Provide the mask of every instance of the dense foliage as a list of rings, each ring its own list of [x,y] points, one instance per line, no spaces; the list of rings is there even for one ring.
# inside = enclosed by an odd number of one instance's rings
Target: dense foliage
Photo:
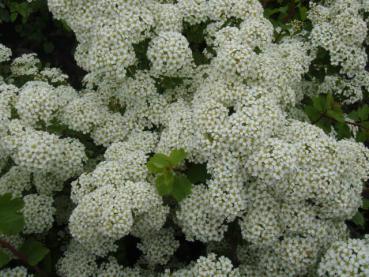
[[[301,276],[369,276],[369,101],[368,44],[369,0],[334,0],[314,1],[292,0],[19,0],[3,0],[0,6],[0,276],[122,277],[127,276],[195,277],[268,276],[272,277]]]

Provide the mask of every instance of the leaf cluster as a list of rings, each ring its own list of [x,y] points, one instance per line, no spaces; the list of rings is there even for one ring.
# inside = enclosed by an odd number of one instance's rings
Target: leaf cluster
[[[49,252],[49,249],[45,247],[42,243],[30,237],[17,249],[5,239],[0,239],[0,268],[6,265],[14,258],[21,260],[21,262],[31,267],[35,266],[44,259]],[[23,230],[25,222],[22,210],[24,207],[24,201],[20,198],[13,198],[11,194],[8,193],[0,196],[0,234],[7,236],[14,235],[18,235]],[[10,257],[9,251],[14,255]]]
[[[186,197],[191,193],[192,183],[186,175],[180,171],[180,167],[183,163],[187,155],[184,149],[174,149],[168,156],[161,153],[157,153],[148,160],[147,167],[150,172],[156,174],[156,178],[155,182],[158,193],[162,196],[169,196],[173,198],[178,202],[182,200]]]

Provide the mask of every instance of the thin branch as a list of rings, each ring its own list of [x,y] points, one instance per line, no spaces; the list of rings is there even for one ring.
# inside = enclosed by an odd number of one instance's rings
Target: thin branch
[[[265,8],[270,1],[271,0],[262,0],[261,2],[263,7]]]
[[[318,122],[324,117],[331,120],[336,122],[339,123],[340,123],[339,121],[331,117],[324,113],[321,113],[319,117],[319,118],[314,121],[310,122],[313,124],[316,124]],[[364,130],[369,132],[369,129],[367,128],[366,128],[359,123],[348,121],[344,120],[346,121],[342,122],[343,123],[354,126],[361,128]]]
[[[285,23],[290,21],[296,14],[296,5],[295,0],[291,0],[291,4],[290,2],[288,13],[283,20]]]
[[[1,247],[8,250],[16,257],[25,265],[30,267],[36,271],[34,272],[36,272],[42,276],[46,276],[41,270],[38,266],[31,266],[28,261],[28,258],[22,253],[16,249],[13,245],[6,241],[2,239],[0,239],[0,247]]]

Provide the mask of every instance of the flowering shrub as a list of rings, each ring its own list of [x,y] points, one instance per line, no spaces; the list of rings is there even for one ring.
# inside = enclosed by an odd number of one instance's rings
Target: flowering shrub
[[[368,91],[369,74],[366,70],[367,16],[369,9],[367,1],[345,0],[311,3],[308,12],[302,2],[297,5],[300,21],[291,21],[294,16],[283,10],[266,10],[266,15],[288,21],[280,25],[265,18],[262,4],[256,0],[180,0],[176,1],[104,0],[48,0],[48,6],[54,17],[65,22],[74,32],[78,42],[75,58],[79,66],[88,72],[84,78],[84,87],[78,91],[68,84],[68,76],[56,68],[42,66],[36,55],[28,54],[13,58],[11,50],[2,45],[0,49],[1,74],[0,93],[0,254],[0,276],[59,276],[63,277],[116,276],[317,276],[368,276],[368,240],[351,239],[346,222],[356,217],[363,204],[361,193],[369,175],[369,151],[363,143],[355,141],[368,117],[364,106],[348,115],[345,107],[362,101]]]

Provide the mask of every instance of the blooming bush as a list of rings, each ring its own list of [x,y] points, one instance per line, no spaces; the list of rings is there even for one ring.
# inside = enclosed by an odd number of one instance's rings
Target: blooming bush
[[[77,90],[68,84],[68,76],[59,69],[46,66],[32,53],[13,58],[10,49],[1,44],[0,119],[0,265],[0,276],[59,276],[63,277],[168,276],[369,276],[368,240],[351,239],[347,221],[358,217],[358,209],[363,207],[362,192],[369,175],[369,151],[357,136],[365,131],[365,105],[349,115],[346,108],[364,101],[369,87],[369,74],[366,70],[367,17],[369,10],[367,1],[352,0],[324,1],[310,4],[308,12],[303,3],[298,5],[300,21],[291,21],[293,15],[282,16],[288,23],[279,24],[265,17],[262,3],[256,0],[180,0],[176,1],[106,0],[48,0],[48,7],[55,18],[66,23],[75,33],[78,43],[75,53],[77,64],[87,72],[82,89]],[[275,12],[267,9],[265,15],[272,17]]]

